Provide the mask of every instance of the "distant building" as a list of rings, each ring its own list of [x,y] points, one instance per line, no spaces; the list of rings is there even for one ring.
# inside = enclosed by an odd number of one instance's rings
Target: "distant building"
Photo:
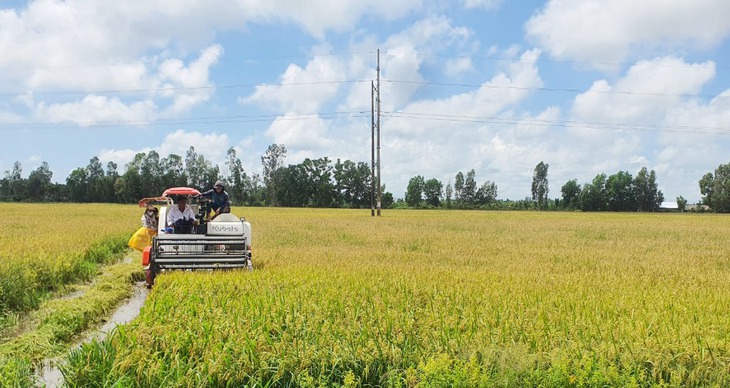
[[[707,205],[697,204],[693,204],[691,205],[687,205],[685,209],[687,210],[685,211],[700,212],[709,212],[711,208]]]
[[[679,211],[679,207],[677,202],[665,201],[660,204],[659,209],[660,212],[677,212]]]

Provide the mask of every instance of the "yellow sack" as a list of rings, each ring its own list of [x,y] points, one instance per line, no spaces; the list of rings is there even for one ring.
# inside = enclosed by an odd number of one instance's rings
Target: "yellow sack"
[[[152,241],[152,236],[146,227],[142,227],[133,234],[128,243],[128,246],[134,249],[139,251],[143,251],[145,247],[150,246]]]

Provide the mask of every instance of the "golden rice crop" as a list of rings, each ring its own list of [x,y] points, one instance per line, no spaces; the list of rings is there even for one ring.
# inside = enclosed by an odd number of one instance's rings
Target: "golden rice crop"
[[[95,277],[100,272],[97,265],[109,263],[126,251],[127,240],[139,223],[140,209],[135,206],[84,204],[0,204],[0,211],[7,216],[0,226],[0,386],[33,386],[33,368],[43,358],[58,355],[77,334],[89,326],[97,323],[106,312],[130,293],[130,274],[139,272],[139,266],[124,264],[108,266],[101,276]],[[88,285],[75,285],[74,289],[82,294],[72,298],[48,299],[55,292],[70,283],[93,278],[94,282]],[[21,316],[20,312],[33,309],[30,313]]]
[[[20,204],[0,203],[0,212],[6,215],[4,222],[0,223],[0,327],[2,327],[2,317],[12,312],[37,307],[44,293],[55,290],[62,285],[78,279],[89,279],[95,272],[95,263],[104,260],[108,251],[124,249],[126,241],[139,223],[140,210],[135,206],[126,205],[76,204]]]
[[[386,211],[383,218],[370,218],[368,211],[289,209],[236,209],[254,225],[254,262],[257,269],[252,272],[182,272],[162,274],[139,318],[103,343],[89,345],[72,355],[66,373],[70,384],[116,382],[125,386],[268,386],[706,386],[730,385],[730,249],[724,240],[728,234],[727,217],[716,215],[664,214],[611,214],[453,211]]]

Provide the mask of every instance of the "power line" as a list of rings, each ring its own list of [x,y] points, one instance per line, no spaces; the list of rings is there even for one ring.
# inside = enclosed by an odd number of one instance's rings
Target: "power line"
[[[117,62],[113,63],[94,63],[88,64],[79,63],[57,64],[38,64],[30,65],[8,64],[6,65],[0,64],[0,69],[25,69],[29,70],[38,69],[86,68],[110,68],[141,65],[150,66],[158,65],[168,60],[183,60],[179,58],[166,58],[159,62],[145,61]],[[311,59],[319,57],[358,56],[363,56],[370,55],[375,52],[374,50],[369,52],[341,52],[325,54],[305,55],[284,55],[256,56],[233,58],[219,58],[215,63],[243,62],[266,61],[272,60],[297,59]],[[196,58],[187,62],[194,63],[200,59]]]
[[[592,93],[610,95],[633,95],[644,96],[667,97],[677,97],[690,98],[694,97],[711,99],[714,98],[730,98],[730,95],[720,95],[714,96],[697,94],[679,93],[668,93],[641,91],[621,90],[612,90],[608,91],[594,90],[586,90],[567,88],[528,87],[505,85],[465,84],[467,83],[447,83],[437,82],[415,81],[389,80],[384,80],[385,82],[394,83],[409,84],[453,87],[499,89],[508,89],[532,91],[564,92],[575,93]]]
[[[462,58],[486,60],[500,62],[504,61],[515,62],[558,63],[564,63],[591,66],[617,66],[624,67],[636,65],[634,62],[587,61],[552,59],[548,58],[524,59],[519,57],[472,54],[458,54],[428,53],[415,51],[395,50],[388,50],[381,53],[392,55],[412,55],[423,58]],[[232,58],[219,58],[216,63],[272,61],[295,59],[302,59],[309,60],[320,57],[352,57],[357,56],[370,57],[376,53],[376,49],[365,51],[343,51],[327,53],[292,55],[263,55]],[[153,66],[160,63],[149,61],[135,61],[125,62],[121,61],[113,63],[79,63],[57,64],[42,64],[24,65],[12,64],[0,65],[0,69],[51,69],[74,68],[111,68],[138,65]],[[645,67],[666,68],[682,68],[686,66],[678,65],[644,62],[640,65]],[[711,68],[728,70],[730,67],[714,65],[692,64],[693,68]],[[165,58],[176,60],[183,60],[178,58]],[[197,58],[187,62],[196,62]]]
[[[555,120],[533,119],[469,116],[446,115],[426,113],[404,112],[382,112],[385,116],[394,118],[452,122],[483,123],[487,124],[508,125],[542,126],[547,127],[563,127],[570,128],[589,127],[597,129],[604,129],[638,131],[662,131],[688,133],[703,134],[730,135],[730,128],[714,127],[706,127],[671,125],[666,126],[658,125],[644,125],[628,123],[604,122],[586,122],[571,120]]]
[[[327,112],[317,113],[295,114],[253,115],[220,116],[200,117],[187,119],[165,120],[116,120],[104,121],[94,120],[83,122],[39,123],[0,123],[0,130],[34,130],[58,128],[79,127],[91,128],[128,126],[137,127],[162,126],[184,125],[195,124],[215,124],[236,123],[282,121],[330,120],[338,120],[352,118],[368,117],[367,112],[361,111],[352,111],[348,112]]]
[[[194,87],[173,87],[122,89],[82,90],[52,91],[33,91],[33,95],[67,95],[90,94],[106,95],[111,94],[143,94],[183,91],[215,90],[220,89],[240,89],[264,87],[289,87],[327,85],[336,85],[362,83],[367,83],[371,80],[355,80],[331,80],[304,82],[269,83],[257,84],[236,84],[214,85]],[[516,90],[575,93],[591,93],[607,95],[628,95],[660,97],[701,98],[707,99],[730,98],[730,95],[711,95],[680,93],[668,93],[634,90],[610,90],[606,91],[596,90],[585,90],[569,88],[556,88],[501,85],[495,85],[417,81],[390,79],[383,79],[384,82],[395,84],[406,84],[432,86],[459,87],[477,89],[482,88],[500,90]],[[12,97],[24,94],[20,92],[13,93],[9,92],[0,93],[0,97]]]
[[[624,62],[588,61],[551,59],[549,58],[525,59],[517,57],[507,56],[482,55],[474,54],[440,54],[436,53],[432,54],[413,51],[383,51],[387,54],[398,55],[409,54],[424,58],[432,57],[437,58],[463,58],[489,60],[499,62],[503,61],[508,62],[524,62],[547,63],[565,63],[591,66],[624,67],[633,66],[638,63]],[[646,62],[640,64],[645,67],[666,68],[682,68],[687,67],[682,65],[662,64]],[[728,70],[730,67],[724,66],[697,64],[691,64],[695,68],[711,68]]]
[[[168,86],[156,88],[115,89],[89,90],[43,91],[32,91],[33,95],[64,95],[87,94],[133,94],[140,93],[144,94],[158,92],[190,91],[205,90],[251,88],[272,86],[275,87],[298,86],[310,86],[334,84],[339,84],[362,83],[369,82],[369,80],[331,80],[327,81],[297,82],[275,83],[247,84],[238,84],[214,85],[191,87],[180,86],[176,87]],[[3,92],[0,96],[10,97],[24,94],[24,92],[18,92],[14,93],[8,92]]]
[[[164,120],[126,120],[74,122],[52,123],[0,123],[0,130],[47,130],[57,128],[105,128],[125,126],[138,127],[189,125],[193,124],[202,125],[281,121],[299,121],[326,120],[331,121],[364,118],[371,118],[371,112],[361,111],[337,111],[331,112],[292,114],[283,113],[267,115],[246,115],[197,117],[188,119]],[[553,120],[530,118],[516,118],[489,116],[452,115],[428,113],[382,111],[383,116],[393,119],[450,122],[457,123],[478,123],[500,125],[581,128],[588,127],[599,130],[609,130],[649,132],[670,132],[696,134],[719,135],[725,136],[730,135],[730,128],[701,126],[669,125],[665,126],[614,122],[593,122],[570,120]]]

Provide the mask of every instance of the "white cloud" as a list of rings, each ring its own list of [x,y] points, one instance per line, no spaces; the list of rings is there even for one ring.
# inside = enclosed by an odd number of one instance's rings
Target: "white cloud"
[[[534,50],[523,53],[519,60],[511,62],[507,67],[506,72],[502,72],[494,76],[479,88],[473,91],[454,95],[444,99],[417,101],[408,105],[403,111],[424,114],[437,114],[476,117],[491,117],[514,106],[528,95],[530,89],[541,87],[543,83],[538,74],[535,62],[539,55],[539,51]]]
[[[445,65],[444,73],[450,77],[458,77],[461,73],[469,72],[474,70],[474,66],[470,57],[461,57],[461,58],[449,59]]]
[[[629,158],[629,163],[632,164],[641,166],[645,166],[649,164],[649,160],[645,157],[640,155],[635,155]]]
[[[369,107],[369,101],[362,97],[369,95],[370,84],[366,83],[358,83],[352,86],[328,82],[367,79],[375,79],[375,73],[372,67],[372,59],[361,56],[355,56],[343,59],[337,56],[323,55],[315,55],[304,67],[294,64],[289,65],[285,72],[279,77],[280,85],[259,85],[253,94],[247,97],[239,98],[239,103],[245,104],[256,103],[262,106],[271,106],[283,111],[293,113],[312,113],[337,96],[344,89],[349,89],[342,108],[355,110]],[[381,56],[381,79],[418,83],[423,80],[420,69],[425,54],[443,47],[464,45],[470,38],[471,33],[467,28],[451,26],[451,21],[444,17],[430,17],[416,22],[408,28],[387,38]],[[384,81],[381,85],[381,95],[388,95],[388,99],[383,101],[383,109],[391,110],[404,104],[420,86],[416,84],[401,83],[396,86]],[[461,66],[461,72],[470,64],[462,62],[454,66]],[[327,54],[327,47],[323,47],[320,53]]]
[[[119,97],[112,97],[90,94],[79,101],[65,102],[50,102],[40,101],[36,107],[36,114],[40,120],[50,122],[72,122],[84,126],[119,122],[129,125],[145,125],[159,118],[174,118],[203,102],[208,100],[214,89],[209,86],[209,75],[210,67],[215,64],[222,53],[222,48],[216,44],[202,52],[199,58],[186,66],[182,61],[175,59],[165,60],[159,67],[159,73],[148,76],[146,87],[150,88],[148,96],[141,99],[129,98],[129,101],[124,101]],[[160,110],[156,101],[164,104],[166,99],[172,99],[172,103]],[[24,99],[32,101],[32,97]],[[130,90],[128,85],[124,90]]]
[[[711,79],[715,76],[715,65],[711,62],[696,64],[689,64],[678,58],[666,57],[640,62],[630,67],[626,75],[612,85],[606,80],[596,80],[589,90],[577,96],[573,110],[573,117],[580,119],[590,118],[595,122],[618,123],[634,123],[652,117],[662,118],[678,106],[683,105],[687,99],[683,96],[687,94],[696,94]]]
[[[210,133],[203,133],[195,131],[177,130],[167,134],[159,146],[151,147],[149,146],[138,149],[102,149],[97,155],[104,166],[108,161],[112,161],[118,164],[120,172],[124,172],[124,166],[132,160],[137,153],[148,153],[155,150],[161,157],[166,157],[171,154],[175,154],[180,156],[184,159],[189,148],[194,147],[197,154],[202,155],[208,160],[222,169],[225,167],[226,153],[229,147],[229,142],[228,135],[224,134]]]
[[[0,10],[0,85],[8,106],[0,106],[1,123],[34,121],[19,111],[34,112],[38,121],[87,125],[100,122],[151,123],[162,118],[191,124],[169,133],[158,146],[146,144],[141,150],[115,149],[112,135],[99,155],[104,160],[115,160],[121,167],[137,153],[155,150],[163,157],[171,153],[183,156],[190,146],[222,168],[228,146],[234,145],[248,170],[259,170],[263,143],[278,142],[289,148],[287,164],[324,156],[362,161],[370,160],[369,116],[331,120],[325,111],[370,112],[370,82],[326,83],[330,81],[375,79],[374,52],[381,47],[384,181],[398,198],[416,173],[448,183],[458,171],[476,170],[479,184],[488,179],[499,184],[499,198],[519,199],[528,196],[533,168],[540,160],[550,164],[551,197],[559,196],[559,187],[570,178],[585,183],[599,173],[636,172],[643,165],[657,170],[661,188],[671,197],[681,194],[691,200],[700,195],[686,192],[711,165],[727,162],[728,137],[720,134],[730,120],[730,90],[710,99],[694,95],[723,88],[721,60],[688,63],[682,56],[715,47],[728,36],[728,1],[667,2],[663,0],[550,1],[524,25],[528,39],[539,47],[526,52],[521,43],[480,35],[486,29],[444,16],[440,12],[459,18],[464,9],[445,11],[450,4],[413,0],[363,1],[220,0],[179,2],[134,0],[112,3],[47,0],[31,2],[17,10]],[[229,55],[248,49],[249,39],[256,39],[262,24],[268,34],[279,27],[288,33],[299,28],[311,37],[291,39],[276,49],[309,53],[311,61],[291,64],[271,79],[294,86],[262,85],[238,100],[248,106],[232,107],[215,94],[216,79],[231,80],[235,65],[223,60],[223,43]],[[633,61],[635,65],[596,80],[573,100],[544,100],[543,77],[549,88],[561,88],[571,74],[559,66],[549,67],[549,77],[539,74],[538,58],[545,54],[561,59],[595,62]],[[238,128],[205,127],[187,113],[216,116],[252,115],[261,106],[281,115],[269,125],[252,122],[243,135]],[[425,88],[422,83],[446,76],[481,86],[470,89]],[[500,0],[462,0],[456,6],[479,11],[508,6]],[[457,55],[484,52],[501,60],[484,63]],[[413,24],[391,23],[380,29],[381,21],[406,16]],[[569,85],[585,85],[588,71]],[[307,49],[313,35],[319,42]],[[2,156],[24,161],[26,157]]]
[[[237,156],[241,161],[245,171],[250,175],[260,170],[261,162],[260,156],[264,153],[260,152],[256,146],[256,138],[252,137],[246,137],[242,139],[234,146],[237,152]]]
[[[614,81],[596,80],[589,90],[576,96],[569,119],[579,124],[572,125],[566,130],[567,146],[572,147],[576,167],[566,172],[587,181],[593,178],[584,172],[613,174],[621,170],[626,170],[635,175],[642,166],[656,170],[659,185],[669,200],[681,195],[693,202],[699,199],[697,184],[709,160],[724,163],[730,140],[718,134],[730,119],[730,102],[722,94],[706,102],[697,95],[715,76],[715,64],[711,62],[692,64],[673,56],[640,61],[628,69],[625,75]]]
[[[543,141],[538,135],[548,129],[534,124],[560,114],[558,109],[550,108],[533,119],[525,116],[515,118],[515,111],[529,95],[529,90],[543,85],[535,66],[540,51],[526,51],[516,60],[507,64],[502,72],[498,73],[476,90],[439,99],[430,99],[412,102],[396,113],[396,117],[390,118],[384,123],[389,140],[384,145],[387,154],[393,158],[388,161],[388,177],[397,181],[396,187],[406,187],[408,178],[419,173],[427,178],[434,177],[446,183],[459,171],[466,172],[471,169],[475,169],[479,181],[489,180],[498,183],[513,179],[515,174],[520,175],[540,161],[528,166]],[[516,194],[522,192],[519,186],[500,183],[514,191],[503,191],[500,197],[508,196],[514,199]]]
[[[329,133],[329,124],[316,115],[309,118],[305,118],[287,115],[276,118],[265,133],[272,139],[274,143],[283,144],[294,150],[301,149],[305,149],[313,151],[330,149],[333,144]]]
[[[82,117],[70,111],[76,107],[83,114],[90,103],[97,107],[103,100],[92,96],[86,101],[59,101],[42,93],[50,91],[93,91],[112,90],[148,90],[148,95],[140,98],[106,99],[110,106],[101,108],[107,112],[101,116],[115,116],[112,112],[139,113],[139,105],[160,106],[159,118],[176,117],[209,99],[214,89],[208,88],[210,69],[222,55],[222,46],[215,45],[205,48],[218,32],[244,29],[251,23],[291,22],[301,25],[310,33],[321,38],[326,31],[350,31],[365,14],[391,19],[403,16],[420,6],[420,0],[387,0],[368,1],[356,0],[339,2],[319,1],[300,3],[283,0],[244,0],[233,2],[222,0],[179,2],[130,0],[121,3],[67,2],[50,0],[32,2],[25,7],[0,10],[0,65],[5,70],[0,73],[0,82],[6,90],[22,94],[35,89],[36,104],[41,107],[40,112],[62,118],[74,116],[73,122],[97,120],[99,115]],[[333,63],[314,62],[307,70],[292,68],[292,77],[306,79],[306,74],[319,77],[324,73],[341,74],[339,67],[316,69]],[[190,53],[203,49],[202,56],[186,67],[183,61]],[[328,91],[337,88],[323,86],[314,90],[326,99]],[[154,92],[163,87],[177,88],[173,93]],[[131,120],[145,120],[149,117],[127,117]],[[160,102],[164,97],[171,98],[170,104]],[[306,96],[312,93],[311,89],[300,94]],[[297,104],[291,98],[287,105]],[[150,99],[154,104],[143,102]]]
[[[197,105],[208,100],[214,91],[209,81],[209,74],[212,66],[217,63],[218,59],[222,56],[223,50],[220,45],[213,45],[204,50],[198,59],[193,61],[187,68],[181,60],[173,59],[167,60],[162,63],[159,68],[159,83],[165,86],[176,87],[180,87],[181,89],[172,93],[174,100],[173,104],[162,113],[162,117],[176,117],[181,113],[185,112]]]
[[[469,29],[462,27],[454,27],[449,19],[441,16],[433,16],[417,22],[407,29],[391,36],[385,42],[386,51],[381,57],[382,77],[385,79],[408,82],[397,84],[381,84],[381,94],[389,96],[384,102],[384,109],[389,110],[397,109],[407,103],[411,97],[419,88],[418,83],[424,80],[420,70],[425,55],[429,55],[447,47],[458,47],[467,43],[472,34]]]
[[[7,124],[21,123],[23,120],[23,116],[10,111],[4,111],[0,110],[0,122]]]
[[[170,154],[177,154],[184,158],[188,150],[191,146],[195,148],[196,154],[204,156],[215,164],[220,164],[222,169],[226,153],[229,147],[229,139],[227,134],[209,133],[203,133],[195,131],[186,131],[181,129],[166,135],[162,143],[158,149],[158,153],[162,156],[166,156]]]
[[[136,0],[112,3],[49,0],[31,2],[24,8],[0,10],[0,52],[5,53],[0,59],[0,66],[11,64],[14,69],[25,69],[17,73],[35,73],[37,69],[53,69],[86,66],[85,71],[94,71],[93,65],[98,65],[102,71],[110,66],[133,62],[132,67],[136,67],[141,56],[174,54],[183,55],[201,49],[211,41],[218,31],[243,30],[251,23],[292,22],[300,25],[311,34],[321,38],[329,30],[350,31],[364,15],[371,15],[391,20],[405,15],[420,6],[420,0],[379,0],[373,1],[355,0],[335,2],[325,1],[292,2],[287,0],[244,0],[234,1],[220,0],[179,2]],[[46,54],[41,58],[35,54],[40,52]],[[82,84],[88,81],[76,79]]]
[[[638,62],[617,79],[595,81],[589,90],[576,96],[571,108],[563,114],[558,107],[548,107],[534,116],[521,111],[522,105],[530,95],[530,91],[543,85],[536,65],[539,51],[527,51],[518,56],[477,90],[442,98],[411,102],[398,112],[421,115],[421,119],[388,118],[384,125],[389,140],[383,145],[388,182],[394,182],[396,197],[406,187],[408,179],[417,174],[453,182],[455,172],[475,169],[478,183],[489,180],[498,184],[500,198],[520,199],[529,196],[531,178],[535,165],[541,161],[550,164],[551,197],[560,197],[560,186],[572,178],[581,184],[589,182],[598,174],[627,171],[634,175],[644,166],[656,170],[660,188],[670,200],[681,194],[692,201],[698,200],[697,180],[704,174],[708,159],[724,163],[730,140],[718,135],[693,135],[694,129],[715,128],[715,134],[730,121],[730,90],[708,101],[696,96],[715,75],[715,63],[687,63],[679,57],[663,57]]]
[[[634,52],[651,52],[656,49],[706,49],[718,44],[730,34],[730,2],[724,0],[668,1],[662,0],[584,0],[580,1],[552,0],[525,24],[528,39],[536,43],[552,56],[559,59],[585,61],[604,64],[622,61]]]
[[[40,166],[43,160],[43,157],[39,155],[31,155],[24,161],[23,162],[23,169],[25,174],[29,174]]]
[[[105,168],[108,162],[113,162],[117,164],[119,173],[123,173],[125,169],[125,165],[132,161],[137,153],[146,153],[152,150],[151,148],[143,148],[138,150],[126,149],[102,149],[97,155],[100,161]]]
[[[381,17],[387,20],[392,20],[403,16],[420,7],[422,0],[374,0],[370,1],[358,0],[334,1],[322,0],[307,1],[267,0],[245,0],[240,3],[246,10],[246,19],[251,21],[260,20],[292,21],[300,25],[313,36],[323,40],[326,31],[350,31],[363,16]]]
[[[322,105],[333,98],[337,93],[341,85],[339,81],[348,81],[348,72],[342,62],[337,58],[317,56],[311,59],[304,69],[294,64],[290,64],[280,79],[281,85],[258,85],[253,95],[246,98],[240,98],[239,102],[244,104],[251,103],[256,103],[266,106],[271,106],[287,112],[306,113],[316,112]]]
[[[464,5],[466,9],[481,8],[487,10],[492,10],[498,8],[501,4],[503,0],[464,0]]]
[[[131,126],[148,124],[154,118],[156,108],[153,102],[149,100],[126,104],[117,97],[109,98],[105,96],[89,95],[79,102],[63,103],[47,105],[41,101],[36,108],[36,116],[43,121],[56,123],[63,122],[71,122],[82,126],[105,125],[112,125],[121,122]]]

